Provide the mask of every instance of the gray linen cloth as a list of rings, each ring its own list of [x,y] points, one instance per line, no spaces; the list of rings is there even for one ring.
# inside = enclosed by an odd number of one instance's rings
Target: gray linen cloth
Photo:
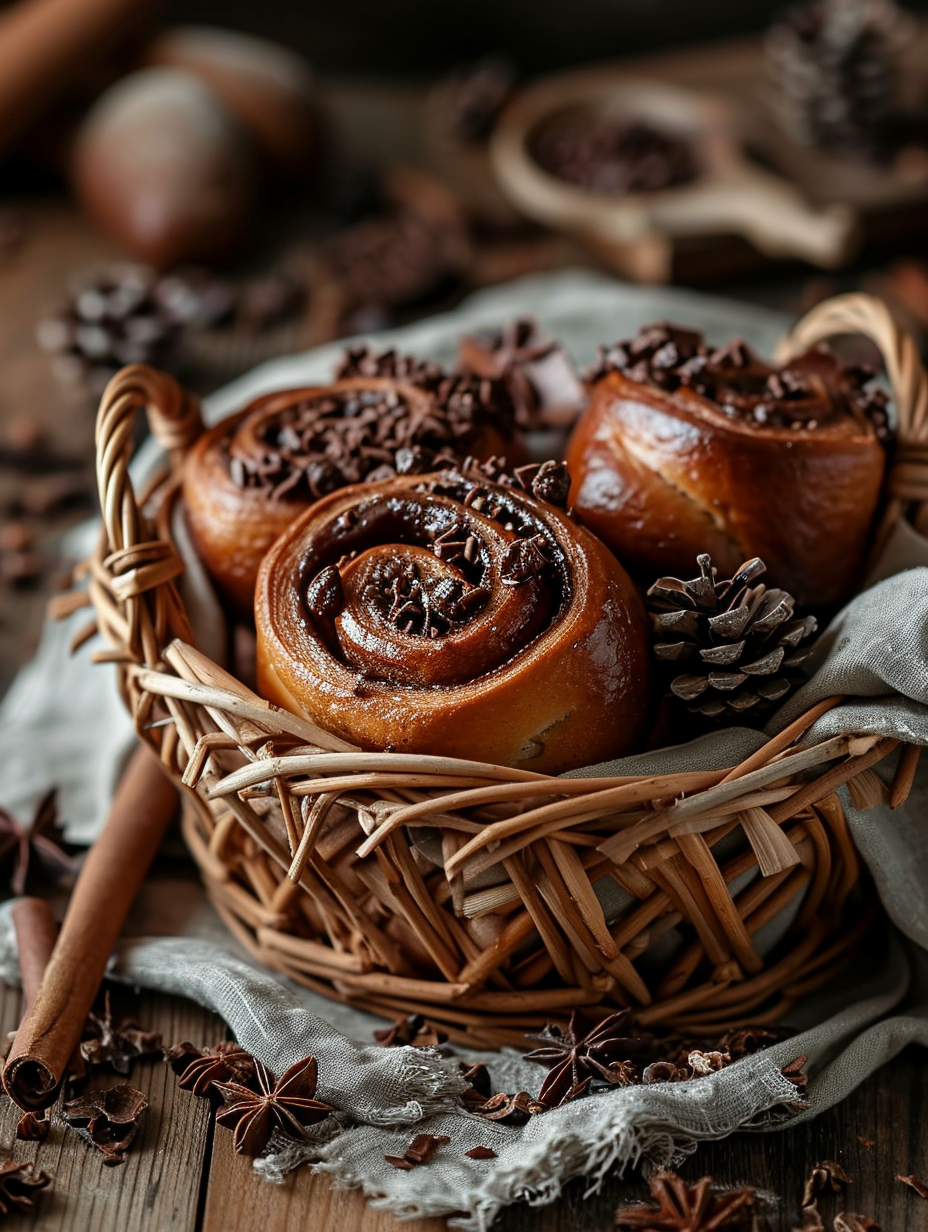
[[[456,1103],[461,1086],[455,1064],[428,1050],[374,1048],[368,1044],[372,1019],[258,970],[230,942],[174,937],[122,941],[112,960],[111,975],[125,983],[189,996],[221,1014],[241,1043],[278,1072],[311,1051],[319,1061],[321,1097],[334,1105],[337,1114],[297,1144],[277,1139],[255,1167],[272,1181],[301,1163],[324,1170],[400,1216],[450,1215],[461,1229],[484,1229],[510,1201],[551,1202],[570,1178],[584,1175],[594,1187],[608,1171],[644,1161],[665,1164],[738,1129],[768,1129],[824,1110],[910,1042],[928,1042],[928,775],[921,773],[905,808],[856,810],[842,792],[852,833],[894,927],[882,946],[871,947],[826,989],[799,1004],[789,1018],[799,1035],[717,1073],[691,1082],[613,1089],[534,1118],[524,1127],[505,1127],[473,1117]],[[769,736],[818,699],[841,693],[855,698],[820,718],[807,740],[850,731],[884,734],[928,745],[928,542],[900,527],[864,592],[837,616],[818,644],[810,680],[767,725]],[[90,668],[85,655],[67,656],[71,627],[48,627],[35,661],[21,673],[0,711],[0,749],[6,754],[8,803],[25,810],[48,781],[48,765],[35,752],[54,738],[70,838],[89,842],[97,831],[132,734],[106,668]],[[786,324],[775,314],[675,291],[628,288],[592,275],[571,273],[534,278],[480,295],[449,316],[383,336],[379,341],[449,362],[460,333],[530,310],[585,364],[599,341],[625,336],[645,321],[666,317],[702,327],[717,341],[736,333],[769,351]],[[765,735],[748,729],[730,729],[677,748],[641,755],[599,768],[601,773],[653,773],[690,767],[733,764],[761,745]],[[339,346],[266,365],[208,402],[207,417],[213,420],[259,392],[327,376]],[[544,1071],[505,1051],[488,1058],[497,1089],[537,1091]],[[423,1167],[404,1173],[385,1163],[418,1132],[448,1135],[451,1140]],[[794,1111],[795,1091],[779,1070],[800,1053],[809,1056],[810,1087],[806,1111]],[[16,978],[15,945],[7,909],[0,909],[0,975]],[[493,1148],[495,1159],[471,1161],[464,1152],[476,1145]],[[72,537],[72,550],[82,550],[97,530],[90,527]],[[137,460],[140,475],[155,461],[151,446]],[[878,772],[889,779],[893,759]]]

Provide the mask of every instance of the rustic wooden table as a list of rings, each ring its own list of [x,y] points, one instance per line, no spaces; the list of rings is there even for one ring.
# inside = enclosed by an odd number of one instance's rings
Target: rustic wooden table
[[[253,1176],[247,1161],[232,1154],[230,1134],[215,1131],[208,1104],[178,1091],[171,1070],[158,1063],[137,1066],[132,1081],[145,1091],[151,1106],[124,1167],[103,1168],[100,1157],[57,1121],[43,1145],[15,1141],[16,1112],[5,1099],[0,1107],[0,1154],[31,1159],[55,1176],[52,1187],[40,1195],[33,1215],[10,1217],[6,1226],[56,1232],[126,1232],[176,1230],[180,1232],[286,1232],[311,1224],[318,1232],[355,1227],[386,1232],[396,1224],[389,1215],[369,1209],[357,1193],[336,1191],[327,1179],[302,1170],[281,1188],[265,1184]],[[923,1132],[923,1110],[928,1104],[928,1070],[923,1053],[909,1050],[862,1085],[843,1105],[807,1125],[767,1135],[743,1134],[700,1149],[682,1171],[690,1179],[707,1172],[724,1184],[752,1183],[778,1198],[767,1225],[775,1232],[787,1232],[799,1223],[799,1203],[804,1177],[816,1159],[837,1159],[855,1180],[849,1194],[825,1210],[827,1218],[842,1206],[868,1215],[886,1232],[926,1232],[928,1205],[894,1179],[898,1172],[928,1176],[928,1135]],[[11,424],[35,421],[59,449],[91,463],[93,428],[91,409],[63,395],[35,341],[35,324],[44,308],[58,300],[69,273],[113,254],[64,202],[25,203],[26,239],[0,269],[0,444]],[[644,1193],[640,1182],[615,1179],[587,1199],[582,1183],[571,1184],[555,1204],[539,1209],[522,1206],[505,1211],[496,1226],[502,1232],[610,1229],[616,1203]],[[0,692],[33,648],[55,570],[50,566],[34,590],[0,589]],[[219,1020],[179,997],[118,994],[126,1009],[169,1042],[186,1038],[205,1046],[224,1038]],[[172,881],[193,879],[192,866],[166,862],[152,874],[130,930],[137,933],[157,902],[172,893]],[[0,454],[0,508],[6,508],[25,480],[19,469]],[[0,1032],[15,1028],[19,1020],[19,990],[0,988]],[[40,527],[39,546],[50,562],[59,521]],[[444,1221],[433,1219],[404,1225],[414,1232],[438,1232]]]

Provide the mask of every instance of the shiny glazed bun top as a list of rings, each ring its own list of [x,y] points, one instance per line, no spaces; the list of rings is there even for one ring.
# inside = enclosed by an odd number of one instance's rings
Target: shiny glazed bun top
[[[522,482],[499,483],[489,467],[463,467],[348,487],[315,504],[278,539],[262,563],[255,599],[259,688],[264,697],[367,749],[447,755],[553,773],[633,751],[644,738],[650,709],[648,629],[643,606],[629,578],[611,553],[562,508],[570,482],[562,463],[519,469]]]
[[[344,486],[397,473],[424,451],[483,457],[518,454],[511,401],[500,382],[448,375],[436,366],[387,352],[379,356],[363,348],[346,353],[333,384],[288,390],[260,397],[201,436],[185,463],[183,490],[188,524],[198,552],[231,605],[239,614],[251,613],[257,571],[264,553],[289,523],[316,500]]]
[[[699,332],[663,324],[644,327],[635,338],[604,350],[589,375],[590,404],[571,437],[566,458],[574,479],[569,502],[627,565],[649,577],[660,573],[686,577],[697,555],[707,551],[722,572],[733,572],[744,559],[759,555],[767,564],[771,583],[791,591],[800,603],[829,606],[846,598],[858,580],[882,483],[888,433],[887,400],[866,369],[842,364],[829,351],[818,347],[779,367],[765,361],[739,339],[713,351]]]

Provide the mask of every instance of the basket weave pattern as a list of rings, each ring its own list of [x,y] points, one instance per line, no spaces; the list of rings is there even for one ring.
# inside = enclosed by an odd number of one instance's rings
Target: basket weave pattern
[[[889,790],[871,769],[897,747],[897,741],[853,734],[798,748],[796,741],[838,698],[820,703],[737,767],[648,777],[565,779],[450,758],[358,752],[306,721],[269,704],[197,650],[176,583],[184,567],[169,530],[178,495],[178,463],[202,429],[197,403],[165,375],[135,366],[117,375],[103,395],[97,429],[98,477],[105,533],[88,569],[88,589],[65,597],[64,610],[91,603],[96,617],[78,642],[98,630],[107,645],[94,658],[118,663],[120,688],[137,728],[184,791],[184,831],[213,902],[233,933],[265,963],[320,991],[390,1017],[419,1010],[460,1038],[484,1045],[520,1044],[524,1032],[575,1007],[634,1005],[642,1024],[692,1032],[776,1019],[797,997],[827,979],[861,936],[870,919],[855,893],[861,870],[836,789],[846,783],[857,807],[905,800],[919,753],[905,746]],[[784,342],[784,355],[836,334],[865,333],[882,351],[899,415],[899,431],[877,543],[905,516],[924,530],[928,521],[928,384],[914,348],[877,300],[847,295],[814,309]],[[128,471],[134,417],[144,408],[172,463],[146,493],[135,494]],[[761,930],[780,921],[785,932],[768,952],[759,941]]]

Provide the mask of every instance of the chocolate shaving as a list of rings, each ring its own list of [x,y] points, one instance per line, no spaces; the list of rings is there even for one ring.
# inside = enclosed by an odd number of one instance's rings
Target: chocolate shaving
[[[497,1153],[491,1148],[479,1145],[465,1152],[466,1156],[473,1159],[492,1159],[497,1157]]]
[[[765,426],[811,431],[831,424],[849,414],[870,422],[879,440],[889,440],[888,397],[882,389],[871,385],[874,373],[866,367],[841,363],[823,346],[815,347],[778,368],[766,362],[739,338],[711,351],[701,333],[662,322],[643,327],[635,338],[601,349],[596,363],[585,376],[591,384],[616,371],[634,382],[652,385],[669,392],[689,391],[715,404],[725,415]]]
[[[14,1212],[27,1212],[33,1209],[36,1192],[50,1184],[51,1178],[46,1172],[37,1170],[31,1161],[6,1160],[0,1166],[0,1215],[7,1216]]]
[[[546,1111],[546,1105],[525,1092],[510,1094],[501,1092],[493,1096],[482,1104],[470,1107],[472,1111],[488,1120],[510,1125],[523,1125],[533,1116]]]
[[[62,1110],[65,1121],[102,1154],[104,1165],[115,1166],[124,1162],[127,1151],[137,1132],[139,1119],[149,1105],[143,1093],[124,1082],[106,1090],[88,1091],[64,1104]]]
[[[47,1109],[38,1112],[32,1111],[25,1111],[16,1125],[16,1138],[25,1141],[45,1141],[48,1137],[50,1129],[50,1121]]]
[[[81,1056],[91,1066],[110,1066],[117,1074],[128,1075],[135,1059],[161,1053],[161,1034],[147,1031],[132,1020],[124,1019],[117,1026],[112,1018],[109,989],[105,994],[103,1011],[99,1014],[91,1012],[88,1016],[85,1034],[80,1046]]]
[[[833,1223],[833,1232],[882,1232],[876,1222],[866,1216],[848,1212],[839,1212],[835,1217]]]
[[[896,1174],[895,1180],[907,1186],[911,1189],[921,1198],[928,1199],[928,1184],[911,1174],[907,1175]]]
[[[532,537],[517,540],[506,549],[500,568],[500,576],[503,584],[509,586],[518,586],[543,572],[548,565],[548,560],[544,552],[545,540],[540,534]]]
[[[398,1020],[390,1027],[377,1029],[373,1032],[374,1039],[384,1047],[406,1046],[421,1047],[437,1047],[445,1043],[448,1038],[447,1033],[430,1023],[420,1014],[413,1014]]]

